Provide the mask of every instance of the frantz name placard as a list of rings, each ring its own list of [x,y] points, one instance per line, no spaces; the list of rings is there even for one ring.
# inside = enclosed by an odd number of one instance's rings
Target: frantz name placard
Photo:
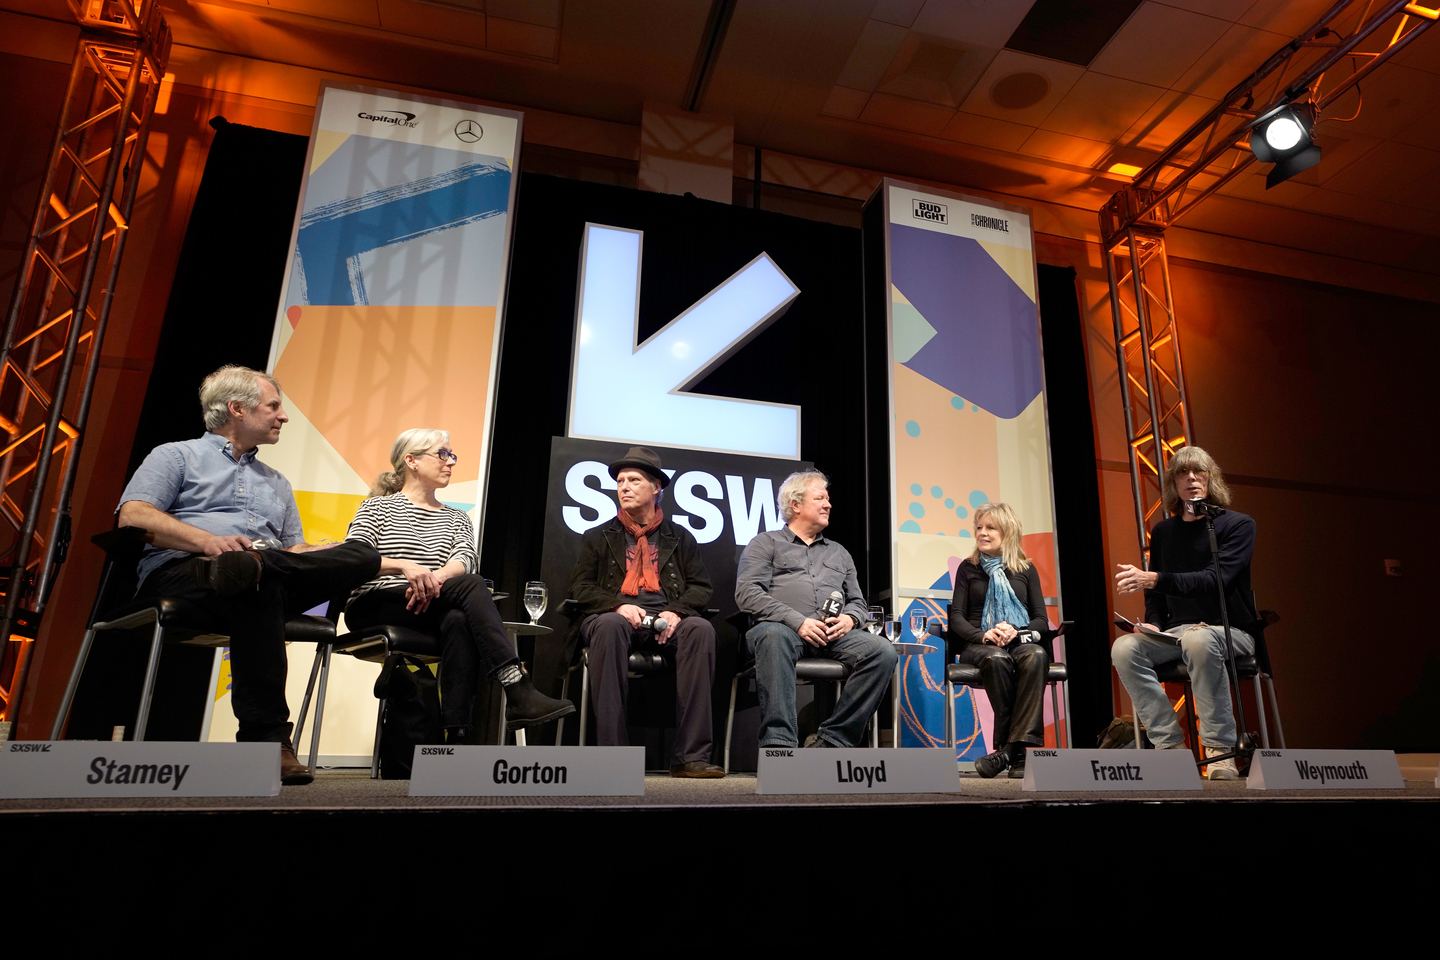
[[[39,742],[6,742],[0,752],[0,798],[208,797],[275,796],[280,792],[280,745],[276,743],[236,743],[69,741]]]
[[[831,794],[958,793],[960,788],[954,757],[942,749],[810,749],[761,747],[759,757],[757,792],[761,794]]]
[[[1392,751],[1257,749],[1253,755],[1247,785],[1251,789],[1305,789],[1309,790],[1404,789],[1405,783],[1396,755]]]
[[[1030,748],[1021,789],[1028,791],[1195,791],[1203,788],[1193,756],[1187,750],[1138,750],[1132,749],[1076,750]]]
[[[644,794],[644,747],[567,747],[419,746],[415,748],[409,796],[639,796]]]

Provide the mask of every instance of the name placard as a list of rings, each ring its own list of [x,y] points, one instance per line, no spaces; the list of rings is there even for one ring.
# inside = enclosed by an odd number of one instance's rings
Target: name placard
[[[1313,789],[1317,790],[1402,789],[1406,786],[1394,751],[1372,750],[1321,750],[1257,749],[1253,755],[1247,785],[1248,789]]]
[[[757,794],[958,793],[960,789],[954,754],[942,749],[881,749],[873,748],[817,749],[762,747],[760,751]]]
[[[128,742],[97,741],[7,742],[0,752],[0,798],[167,797],[274,797],[280,793],[280,745],[276,743],[209,743],[154,741]]]
[[[1022,789],[1026,791],[1195,791],[1203,789],[1196,765],[1190,751],[1181,749],[1163,750],[1109,749],[1096,750],[1029,748]]]
[[[415,748],[409,796],[640,796],[644,794],[644,747],[566,747],[544,746],[528,747],[460,746],[419,746]]]

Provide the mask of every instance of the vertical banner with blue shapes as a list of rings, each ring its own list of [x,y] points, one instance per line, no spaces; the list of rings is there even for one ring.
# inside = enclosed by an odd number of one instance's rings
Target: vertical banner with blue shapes
[[[1060,602],[1033,233],[1028,210],[886,179],[870,202],[884,203],[891,458],[892,590],[895,611],[908,631],[914,612],[945,621],[958,565],[974,553],[971,511],[985,502],[1007,502],[1024,524],[1023,551],[1037,566],[1052,624],[1060,623]],[[944,746],[944,649],[935,653],[902,659],[901,745],[935,747]],[[994,715],[983,690],[956,689],[957,759],[973,760],[987,753]],[[1046,701],[1046,738],[1052,745],[1065,716],[1055,717]],[[1063,659],[1062,641],[1056,641],[1056,659]]]

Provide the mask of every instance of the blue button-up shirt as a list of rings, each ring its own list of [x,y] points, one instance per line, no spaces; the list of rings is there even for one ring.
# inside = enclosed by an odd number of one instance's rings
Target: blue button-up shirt
[[[197,439],[163,444],[151,451],[125,488],[119,504],[141,500],[185,523],[217,535],[242,535],[252,539],[277,537],[286,548],[305,541],[291,484],[281,473],[256,459],[258,447],[236,459],[232,442],[221,436],[209,432]],[[163,563],[177,557],[189,556],[185,551],[158,548],[148,545],[137,568],[141,581]]]

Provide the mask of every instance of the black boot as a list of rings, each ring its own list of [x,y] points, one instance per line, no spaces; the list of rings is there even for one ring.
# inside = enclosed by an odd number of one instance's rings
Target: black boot
[[[508,730],[516,730],[545,723],[575,712],[575,707],[571,701],[554,699],[541,694],[534,686],[529,676],[526,672],[519,681],[504,687],[506,698],[505,718]]]

